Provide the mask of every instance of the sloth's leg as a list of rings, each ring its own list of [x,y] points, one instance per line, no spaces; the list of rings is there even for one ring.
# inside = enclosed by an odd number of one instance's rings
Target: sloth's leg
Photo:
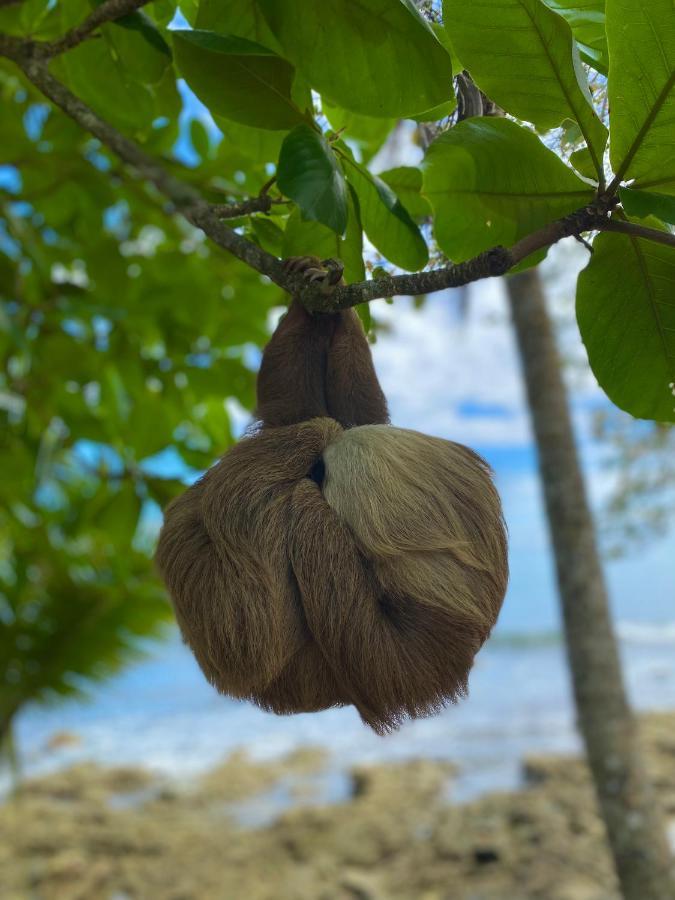
[[[327,414],[346,427],[368,424],[388,423],[389,419],[386,401],[375,372],[369,345],[358,317],[352,308],[332,313],[317,313],[310,317],[313,328],[320,329],[329,318],[334,328],[328,346],[325,374],[325,395]],[[342,282],[343,265],[340,260],[304,256],[288,258],[284,264],[286,271],[302,274],[304,280],[312,284],[320,284],[322,293],[329,294]]]

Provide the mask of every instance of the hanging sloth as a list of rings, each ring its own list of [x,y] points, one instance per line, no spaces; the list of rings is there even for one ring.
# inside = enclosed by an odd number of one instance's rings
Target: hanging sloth
[[[296,298],[266,347],[257,383],[259,429],[230,449],[205,475],[167,508],[157,553],[158,566],[171,594],[179,626],[207,679],[222,693],[251,700],[264,709],[282,714],[353,704],[365,722],[380,734],[396,728],[404,719],[428,715],[465,694],[472,661],[497,620],[508,578],[506,540],[500,504],[487,464],[466,446],[389,425],[386,401],[376,376],[364,332],[353,310],[310,315]],[[287,261],[287,268],[331,290],[342,276],[336,263],[304,257]]]

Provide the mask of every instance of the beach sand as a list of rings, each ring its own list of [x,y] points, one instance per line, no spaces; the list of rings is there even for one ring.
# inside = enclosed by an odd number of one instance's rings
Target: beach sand
[[[28,781],[0,807],[0,896],[5,900],[293,900],[485,900],[610,900],[618,895],[601,824],[594,810],[592,789],[585,765],[575,758],[533,757],[523,761],[523,788],[515,792],[487,794],[467,804],[452,803],[453,764],[447,762],[422,760],[354,767],[341,779],[334,774],[337,762],[322,751],[308,748],[274,762],[257,763],[238,752],[199,780],[172,780],[139,768],[106,768],[88,763]],[[646,715],[641,722],[650,771],[673,836],[675,832],[675,713]]]

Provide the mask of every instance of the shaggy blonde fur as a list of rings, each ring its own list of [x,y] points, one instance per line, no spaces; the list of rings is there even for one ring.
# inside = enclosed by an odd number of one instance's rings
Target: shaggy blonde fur
[[[274,713],[320,710],[335,705],[354,704],[365,722],[382,734],[406,718],[429,714],[464,694],[473,660],[496,621],[508,580],[506,541],[499,500],[486,463],[463,445],[386,425],[386,408],[360,325],[351,311],[318,321],[294,306],[266,350],[259,385],[259,410],[267,410],[275,425],[263,418],[262,429],[241,441],[166,510],[156,561],[171,593],[179,625],[207,678],[223,693],[251,700]],[[287,417],[279,391],[282,382],[298,422],[275,424]],[[344,380],[353,382],[349,391],[335,391]],[[299,362],[305,340],[309,358]],[[365,419],[375,422],[345,428]]]

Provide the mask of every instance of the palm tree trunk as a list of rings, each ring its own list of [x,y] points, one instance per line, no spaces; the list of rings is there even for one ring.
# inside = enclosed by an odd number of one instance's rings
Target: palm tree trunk
[[[538,452],[538,460],[555,560],[568,655],[578,719],[623,896],[629,900],[673,900],[675,896],[675,870],[658,806],[644,769],[635,723],[625,693],[617,643],[610,615],[607,591],[599,558],[594,525],[585,490],[552,325],[547,312],[540,274],[533,269],[506,279]]]

